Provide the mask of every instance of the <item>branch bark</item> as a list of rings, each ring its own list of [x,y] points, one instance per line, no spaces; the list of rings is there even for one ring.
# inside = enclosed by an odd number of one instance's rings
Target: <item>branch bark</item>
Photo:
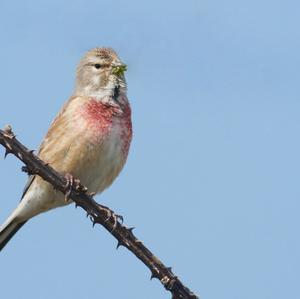
[[[92,196],[87,193],[87,189],[80,184],[72,187],[68,195],[74,201],[75,205],[80,207],[86,211],[94,225],[99,223],[116,238],[118,242],[117,247],[124,246],[129,250],[149,268],[151,272],[151,279],[156,278],[160,280],[165,289],[171,292],[173,299],[197,299],[198,297],[185,286],[183,284],[178,277],[174,275],[171,269],[167,267],[139,240],[136,237],[133,233],[133,228],[128,228],[121,223],[122,217],[111,217],[117,215],[108,208],[97,203]],[[21,168],[26,172],[38,175],[53,185],[53,187],[65,194],[67,194],[66,186],[67,182],[64,176],[56,171],[50,166],[37,157],[32,151],[27,149],[24,145],[17,140],[10,126],[6,126],[4,130],[0,130],[0,144],[6,148],[5,156],[11,152],[27,166]]]

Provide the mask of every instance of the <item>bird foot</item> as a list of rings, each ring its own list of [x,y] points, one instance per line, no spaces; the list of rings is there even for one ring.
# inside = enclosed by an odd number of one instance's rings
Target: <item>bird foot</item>
[[[109,208],[103,205],[97,204],[100,210],[105,212],[106,214],[106,220],[105,218],[104,222],[111,221],[113,224],[113,230],[111,231],[115,230],[119,221],[122,223],[123,223],[123,218],[122,216],[117,214],[114,212]]]
[[[80,181],[79,179],[75,179],[72,174],[68,173],[66,175],[65,173],[65,178],[67,182],[66,181],[65,189],[66,193],[65,194],[65,202],[68,202],[70,198],[70,195],[72,191],[72,189],[79,190],[81,187]]]

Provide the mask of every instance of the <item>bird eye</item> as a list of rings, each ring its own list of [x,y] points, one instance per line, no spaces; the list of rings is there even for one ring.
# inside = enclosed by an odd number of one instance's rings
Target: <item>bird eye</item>
[[[94,64],[94,66],[96,69],[100,69],[101,67],[101,65],[99,64]]]

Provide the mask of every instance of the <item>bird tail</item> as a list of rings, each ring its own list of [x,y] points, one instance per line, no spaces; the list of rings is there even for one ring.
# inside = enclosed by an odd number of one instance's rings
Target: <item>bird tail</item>
[[[2,250],[9,241],[15,234],[26,222],[27,221],[19,222],[18,222],[16,218],[9,218],[0,228],[0,251]]]

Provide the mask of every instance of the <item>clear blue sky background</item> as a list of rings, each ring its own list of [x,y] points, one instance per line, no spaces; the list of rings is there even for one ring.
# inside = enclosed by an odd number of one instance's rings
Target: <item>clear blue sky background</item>
[[[111,188],[97,198],[124,216],[126,225],[137,227],[136,234],[193,290],[202,298],[223,299],[271,298],[300,298],[300,243],[299,239],[300,159],[300,94],[299,79],[300,59],[299,2],[290,0],[216,1],[212,0],[166,1],[81,1],[16,1],[1,0],[0,5],[0,71],[1,93],[0,126],[10,123],[20,139],[31,148],[37,148],[51,121],[72,91],[76,64],[85,51],[96,46],[112,46],[128,65],[127,79],[133,112],[134,137],[128,162],[123,172]],[[102,227],[93,228],[82,211],[70,206],[35,218],[22,229],[0,255],[1,298],[131,298],[170,298],[158,281],[149,282],[150,272],[126,249],[115,250],[116,242]],[[18,203],[26,177],[20,170],[21,164],[13,156],[0,161],[0,217],[3,221]]]

